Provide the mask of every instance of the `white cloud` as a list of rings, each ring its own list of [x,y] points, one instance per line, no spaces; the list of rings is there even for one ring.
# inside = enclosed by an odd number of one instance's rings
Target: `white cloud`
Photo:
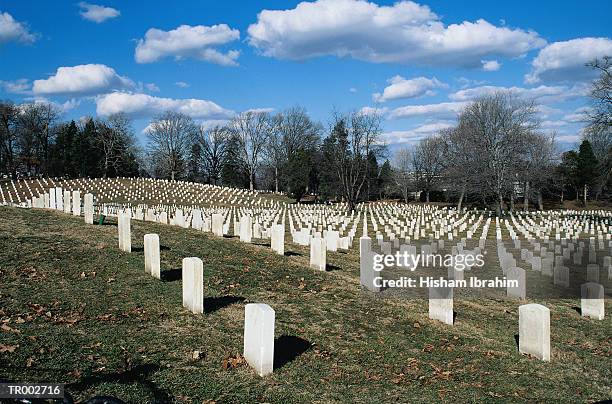
[[[397,119],[417,117],[421,117],[454,118],[460,113],[467,104],[467,102],[443,102],[443,103],[419,105],[410,105],[397,108],[390,111],[388,117],[390,119]]]
[[[81,101],[73,98],[68,100],[63,103],[59,103],[49,100],[44,97],[36,97],[32,98],[25,99],[34,103],[39,103],[50,104],[54,106],[58,110],[62,113],[69,111],[79,106]]]
[[[3,43],[13,41],[25,43],[33,43],[37,39],[37,35],[30,32],[27,26],[23,23],[16,21],[9,12],[0,13],[0,44]]]
[[[575,98],[582,97],[588,93],[588,87],[578,84],[571,87],[565,86],[551,86],[541,85],[537,87],[529,88],[518,87],[488,86],[483,86],[470,88],[458,91],[449,95],[449,99],[456,101],[470,101],[482,96],[490,95],[500,91],[513,93],[517,96],[525,99],[536,100],[543,103],[552,103],[564,101]]]
[[[15,94],[30,94],[31,84],[28,79],[23,78],[18,80],[10,81],[6,81],[0,80],[0,86],[5,92]]]
[[[578,108],[573,112],[564,116],[562,120],[572,123],[583,123],[588,120],[588,114],[592,111],[590,107],[580,107],[582,108]]]
[[[387,107],[378,108],[366,106],[362,107],[359,111],[360,114],[367,115],[384,115],[388,111]]]
[[[608,56],[612,55],[612,40],[608,38],[588,38],[580,38],[567,41],[555,42],[542,49],[532,62],[532,71],[525,76],[525,82],[532,84],[544,81],[577,81],[591,78],[597,73],[584,65],[597,57]]]
[[[483,60],[481,61],[482,65],[482,69],[485,71],[497,71],[501,68],[501,64],[496,60]]]
[[[120,15],[120,11],[113,8],[88,3],[84,2],[79,3],[80,10],[81,8],[80,14],[84,19],[98,23],[101,23],[109,19],[115,18]]]
[[[165,31],[154,28],[149,29],[146,33],[144,39],[139,40],[135,52],[135,60],[139,63],[150,63],[171,55],[174,59],[193,58],[225,66],[236,66],[240,52],[236,50],[231,50],[225,53],[213,48],[217,45],[222,45],[239,39],[240,35],[239,31],[224,24],[209,26],[196,26],[182,25],[172,31]]]
[[[248,109],[245,111],[243,112],[250,113],[270,113],[274,111],[276,109],[274,108],[268,107],[264,107],[262,108],[254,108]]]
[[[424,96],[430,96],[435,95],[434,89],[447,87],[448,86],[435,78],[418,77],[411,79],[406,79],[401,76],[397,75],[387,81],[390,85],[385,88],[382,94],[378,93],[373,93],[373,100],[376,102],[383,102],[391,100],[399,99],[414,98]]]
[[[391,6],[382,6],[363,0],[320,0],[313,2],[301,2],[292,10],[264,10],[259,13],[257,22],[248,27],[248,41],[265,55],[282,59],[301,60],[318,56],[331,55],[379,63],[388,62],[479,67],[483,58],[493,55],[511,57],[521,56],[530,50],[543,47],[546,43],[536,32],[495,26],[482,19],[473,22],[465,21],[459,24],[444,25],[440,18],[426,6],[409,1],[401,1]]]
[[[186,88],[190,86],[189,84],[183,81],[179,81],[175,82],[175,85],[181,88]]]
[[[385,132],[381,135],[384,142],[390,145],[405,144],[412,144],[431,136],[441,130],[453,127],[453,124],[449,122],[436,122],[432,123],[427,123],[410,130]]]
[[[68,67],[59,67],[54,75],[47,79],[35,80],[33,84],[33,93],[39,95],[94,95],[114,90],[129,89],[134,87],[135,85],[131,80],[116,73],[114,69],[102,64],[87,64]]]
[[[159,92],[160,90],[160,88],[154,83],[146,83],[144,86],[146,89],[152,92]]]
[[[355,87],[351,87],[350,89],[349,87],[349,92],[354,93],[356,93],[358,91]]]
[[[170,110],[183,113],[195,119],[219,119],[232,117],[235,112],[223,108],[217,104],[211,101],[199,99],[176,99],[156,97],[147,94],[137,93],[115,92],[96,97],[96,110],[98,115],[107,116],[115,113],[122,112],[135,117],[150,117],[164,112]]]

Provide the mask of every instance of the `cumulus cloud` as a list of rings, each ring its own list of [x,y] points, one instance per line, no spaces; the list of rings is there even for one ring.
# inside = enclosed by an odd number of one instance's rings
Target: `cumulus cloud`
[[[382,134],[382,140],[389,145],[410,144],[415,143],[436,133],[441,130],[453,127],[452,122],[434,122],[432,123],[427,123],[416,127],[416,128],[409,130],[390,131]]]
[[[561,85],[559,86],[551,86],[541,85],[533,88],[493,86],[481,86],[457,91],[449,95],[449,99],[456,101],[466,101],[473,100],[479,97],[493,94],[501,91],[513,93],[518,97],[530,100],[536,100],[543,103],[552,103],[564,101],[584,96],[588,93],[588,86],[578,84],[570,87]]]
[[[541,50],[531,63],[533,69],[525,77],[525,82],[531,84],[543,81],[578,81],[592,78],[597,73],[584,65],[595,58],[612,55],[612,40],[608,38],[592,38],[588,37],[552,43]]]
[[[430,96],[435,95],[434,89],[447,87],[448,86],[435,78],[418,77],[411,79],[406,79],[401,76],[397,75],[388,80],[389,85],[383,91],[383,93],[373,93],[373,100],[376,102],[383,102],[391,100],[399,99],[414,98],[424,96]]]
[[[483,60],[481,61],[482,65],[482,69],[485,71],[497,71],[501,68],[501,64],[496,60]]]
[[[404,106],[391,110],[388,115],[388,119],[397,119],[419,117],[451,118],[456,117],[468,103],[466,102],[444,102],[435,104],[415,105]]]
[[[189,84],[183,81],[179,81],[175,82],[175,85],[181,88],[185,88],[189,87]]]
[[[120,11],[113,8],[88,3],[84,2],[79,3],[80,10],[81,8],[80,14],[84,19],[98,23],[101,23],[109,19],[115,18],[120,15]]]
[[[174,57],[175,59],[192,58],[225,66],[236,66],[240,52],[236,50],[230,50],[224,53],[213,47],[222,45],[239,39],[240,35],[239,31],[224,24],[210,26],[196,26],[182,25],[175,29],[168,31],[152,28],[147,31],[144,39],[139,39],[135,52],[135,60],[139,63],[150,63],[166,57]]]
[[[116,73],[114,69],[102,64],[87,64],[68,67],[59,67],[54,75],[47,79],[35,80],[33,84],[33,93],[39,95],[94,95],[115,90],[129,89],[134,87],[135,85],[131,80]]]
[[[96,97],[96,110],[98,115],[105,116],[121,112],[134,117],[150,117],[164,112],[170,110],[182,113],[196,119],[218,119],[229,118],[234,115],[233,111],[226,109],[211,101],[199,99],[178,99],[155,97],[147,94],[137,93],[116,92]]]
[[[24,23],[16,21],[12,16],[12,15],[6,12],[0,12],[0,44],[13,41],[24,43],[33,43],[37,39],[37,35],[31,32]]]
[[[63,113],[67,112],[79,106],[81,102],[79,99],[72,98],[62,103],[55,102],[48,99],[44,97],[37,96],[32,98],[26,98],[26,101],[29,101],[35,103],[52,104],[59,112]]]
[[[159,92],[160,90],[160,88],[154,83],[147,83],[143,86],[149,91],[154,92]]]
[[[264,10],[259,13],[257,22],[248,27],[248,41],[265,55],[282,59],[300,60],[327,55],[352,58],[377,63],[393,62],[398,63],[414,63],[424,65],[446,65],[479,67],[483,58],[491,55],[510,57],[521,56],[530,50],[543,47],[546,43],[536,32],[495,26],[482,18],[474,22],[467,21],[457,24],[446,25],[426,6],[409,1],[400,1],[391,6],[382,6],[363,0],[319,0],[314,2],[301,2],[294,9],[282,10]]]
[[[30,94],[31,84],[28,79],[23,78],[18,80],[10,81],[6,81],[0,80],[0,86],[5,92],[15,94]]]

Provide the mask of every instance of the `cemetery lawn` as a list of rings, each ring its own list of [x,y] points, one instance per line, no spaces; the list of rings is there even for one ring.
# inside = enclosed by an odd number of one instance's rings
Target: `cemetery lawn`
[[[331,270],[324,274],[308,268],[308,250],[286,243],[287,257],[272,254],[268,241],[256,240],[254,245],[244,245],[235,238],[221,239],[201,232],[132,220],[132,254],[123,253],[118,250],[116,220],[103,225],[85,225],[82,219],[51,211],[0,207],[0,379],[27,382],[62,382],[75,399],[83,400],[96,395],[112,395],[131,403],[160,402],[226,403],[361,402],[591,402],[612,398],[612,305],[607,300],[605,321],[582,319],[577,310],[578,300],[537,301],[551,308],[551,363],[519,355],[515,336],[518,332],[518,302],[510,300],[481,300],[455,301],[456,323],[452,327],[427,319],[427,301],[376,297],[360,290],[357,248],[348,253],[327,253]],[[274,374],[261,379],[241,360],[245,303],[266,302],[276,311],[276,362]],[[180,271],[182,257],[199,256],[205,263],[205,315],[193,315],[182,308]],[[157,232],[161,238],[162,282],[144,273],[143,235]]]

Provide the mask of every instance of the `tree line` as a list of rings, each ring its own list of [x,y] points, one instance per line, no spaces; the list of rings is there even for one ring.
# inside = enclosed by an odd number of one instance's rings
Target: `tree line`
[[[589,64],[601,74],[593,83],[591,94],[592,104],[586,117],[582,142],[578,149],[560,153],[555,135],[543,131],[537,116],[538,106],[509,92],[500,92],[478,98],[464,108],[454,125],[420,141],[410,147],[400,147],[391,152],[382,140],[381,116],[357,112],[333,113],[327,128],[311,119],[304,108],[298,106],[276,113],[249,111],[239,114],[223,125],[203,126],[184,114],[168,111],[152,119],[145,131],[147,140],[145,148],[138,148],[130,120],[121,113],[102,119],[89,118],[79,121],[62,122],[58,110],[50,103],[13,104],[9,101],[0,103],[0,173],[14,178],[39,176],[82,177],[148,176],[286,193],[297,200],[344,201],[351,210],[361,201],[396,198],[407,202],[411,200],[453,202],[460,208],[464,206],[494,207],[498,213],[521,206],[525,210],[535,205],[542,210],[545,200],[578,199],[585,205],[588,199],[609,199],[611,195],[612,139],[610,57]]]

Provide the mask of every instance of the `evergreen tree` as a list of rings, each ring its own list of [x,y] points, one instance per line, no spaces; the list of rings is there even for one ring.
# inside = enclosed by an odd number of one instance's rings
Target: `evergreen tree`
[[[387,196],[387,191],[391,184],[393,179],[392,174],[393,176],[391,165],[388,159],[382,164],[380,171],[377,184],[379,193],[379,198],[382,199]]]
[[[310,153],[303,149],[299,149],[290,156],[285,169],[287,184],[292,196],[298,203],[307,191],[311,180],[311,173],[312,161]]]
[[[590,142],[585,139],[581,144],[579,148],[577,160],[577,168],[578,182],[583,191],[583,202],[586,207],[588,189],[595,183],[598,172],[598,161],[593,152]]]

